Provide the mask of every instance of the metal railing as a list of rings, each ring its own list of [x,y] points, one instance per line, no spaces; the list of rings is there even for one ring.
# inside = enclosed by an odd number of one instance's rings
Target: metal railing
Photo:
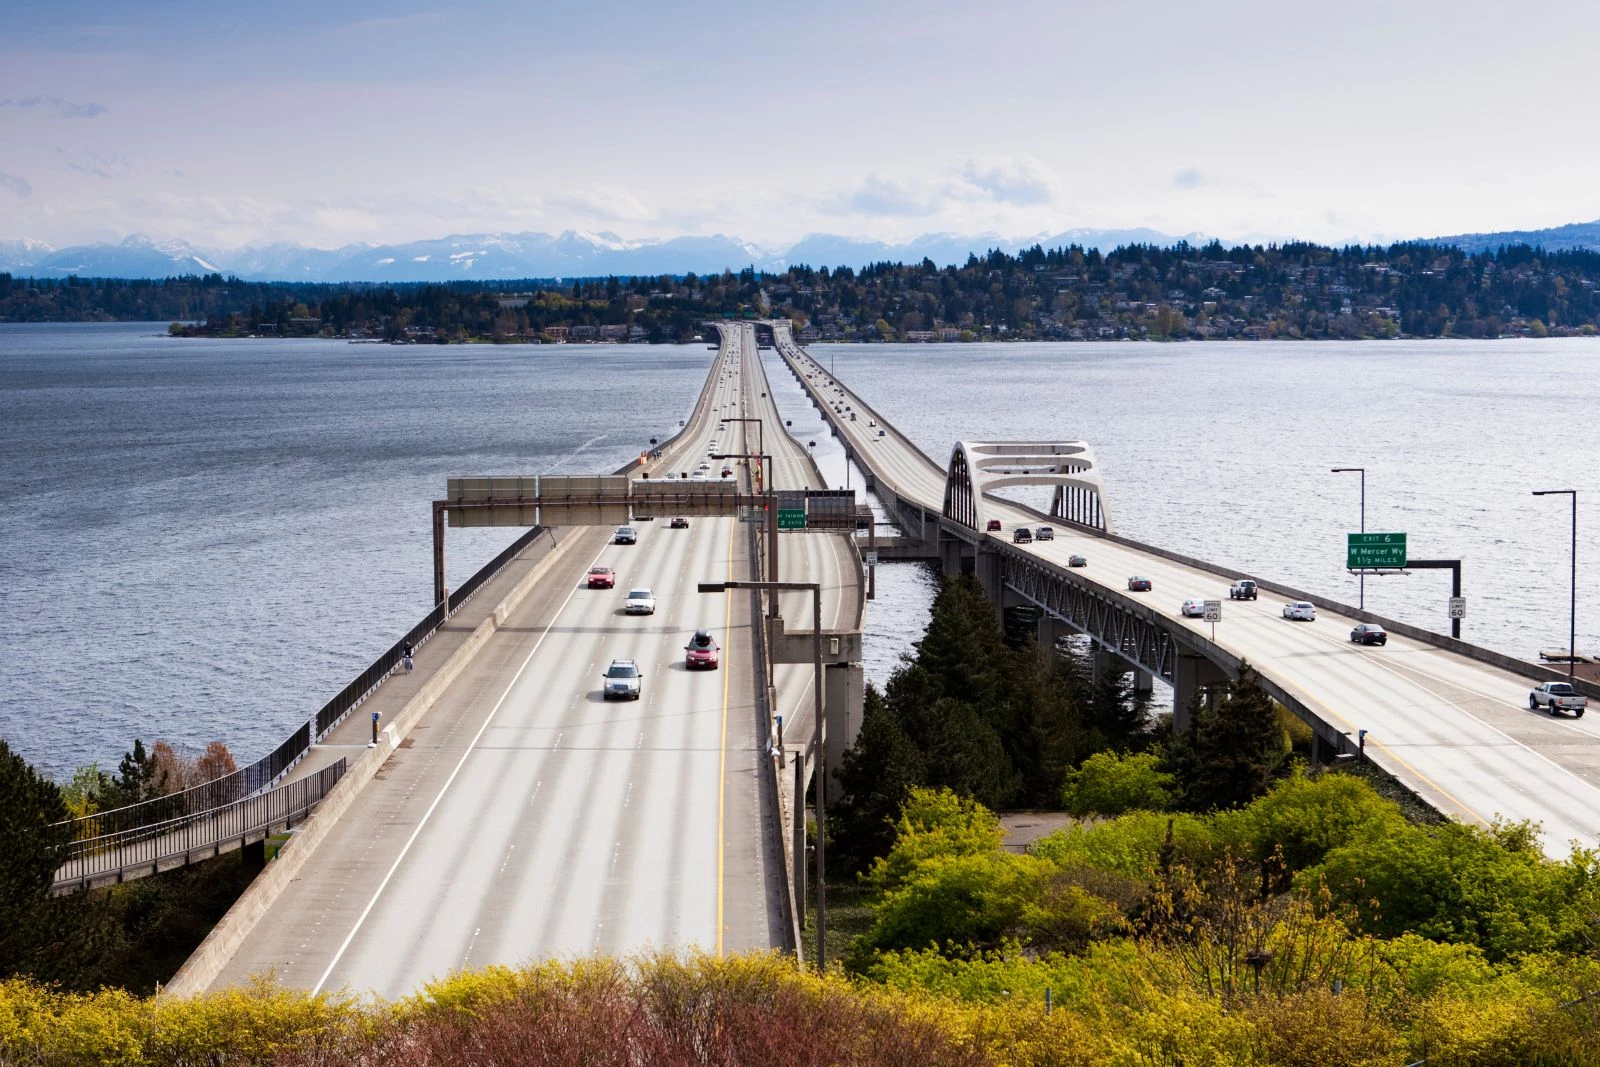
[[[262,835],[277,827],[288,827],[305,818],[314,806],[328,794],[346,772],[347,762],[344,758],[308,777],[206,810],[199,810],[160,822],[129,829],[121,829],[73,841],[68,846],[66,862],[55,872],[54,887],[57,891],[88,886],[131,869],[160,869],[165,860],[210,857],[224,844]]]

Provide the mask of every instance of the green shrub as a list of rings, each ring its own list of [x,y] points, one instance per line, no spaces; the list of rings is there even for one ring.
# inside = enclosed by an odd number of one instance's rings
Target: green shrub
[[[888,854],[876,860],[868,874],[869,881],[879,889],[891,890],[911,880],[921,866],[935,860],[988,853],[998,848],[1003,837],[998,818],[981,804],[946,789],[915,788],[907,795],[896,824],[896,836]]]
[[[1162,771],[1159,757],[1150,753],[1123,754],[1103,752],[1090,756],[1078,769],[1067,774],[1061,802],[1075,816],[1116,815],[1135,810],[1161,811],[1169,807],[1177,793],[1176,778]]]

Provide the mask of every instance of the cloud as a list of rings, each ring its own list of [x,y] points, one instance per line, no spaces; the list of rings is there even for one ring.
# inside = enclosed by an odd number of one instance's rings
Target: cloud
[[[106,179],[122,178],[128,175],[132,169],[132,164],[126,157],[115,153],[110,156],[102,156],[86,148],[82,150],[82,162],[69,160],[64,164],[69,170]]]
[[[18,196],[25,198],[31,196],[33,190],[31,185],[25,178],[0,171],[0,189],[8,190]]]
[[[550,199],[550,205],[603,221],[640,222],[654,221],[659,214],[628,189],[613,185],[595,184],[568,194]]]
[[[858,214],[885,217],[918,217],[936,214],[940,210],[945,197],[944,190],[919,191],[906,183],[869,174],[861,185],[852,190],[834,194],[825,201],[823,209],[835,214]]]
[[[0,108],[12,107],[27,110],[37,110],[51,113],[60,118],[93,118],[107,111],[106,106],[93,102],[78,103],[51,96],[34,96],[25,98],[0,100]]]
[[[1030,155],[1006,156],[983,159],[969,159],[962,168],[961,177],[964,182],[997,203],[1028,207],[1049,204],[1057,199],[1061,192],[1059,179],[1044,163]]]
[[[863,215],[881,218],[912,218],[934,216],[954,210],[964,212],[977,208],[1033,208],[1057,202],[1061,195],[1061,183],[1050,169],[1032,155],[971,158],[949,170],[939,179],[912,183],[870,174],[856,187],[825,197],[820,206],[826,213],[838,215]]]
[[[1172,183],[1177,188],[1186,190],[1196,188],[1207,183],[1207,178],[1196,168],[1191,166],[1177,171],[1173,176]]]

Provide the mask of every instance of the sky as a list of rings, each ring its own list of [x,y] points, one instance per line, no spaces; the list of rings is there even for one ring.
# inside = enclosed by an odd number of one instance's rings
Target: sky
[[[1600,218],[1600,145],[1593,42],[1600,38],[1600,4],[1541,0],[1352,0],[1338,5],[1245,0],[1084,2],[814,0],[802,6],[683,0],[674,3],[348,2],[0,2],[0,239],[33,239],[59,246],[142,234],[215,248],[286,241],[326,248],[488,231],[610,231],[628,238],[724,233],[775,248],[817,231],[895,241],[930,232],[1015,236],[1134,226],[1239,239],[1374,240],[1553,225]]]

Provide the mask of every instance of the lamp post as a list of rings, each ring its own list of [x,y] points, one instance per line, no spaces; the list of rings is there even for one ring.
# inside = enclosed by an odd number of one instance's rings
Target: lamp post
[[[814,719],[812,745],[816,760],[815,781],[818,834],[816,840],[817,872],[816,887],[818,926],[817,964],[819,972],[826,970],[826,847],[826,801],[827,759],[825,743],[821,619],[821,587],[819,583],[767,581],[730,580],[721,582],[698,583],[698,591],[702,593],[719,593],[729,589],[752,589],[773,591],[809,591],[812,596],[813,613]],[[798,869],[804,863],[803,853],[794,858]]]
[[[1365,468],[1360,467],[1331,468],[1331,473],[1357,472],[1360,476],[1360,532],[1365,533]],[[1365,569],[1361,569],[1358,575],[1359,583],[1359,597],[1358,606],[1364,609],[1364,585]]]
[[[1573,489],[1533,491],[1534,496],[1557,495],[1569,495],[1571,499],[1571,577],[1569,613],[1569,647],[1568,652],[1569,674],[1569,682],[1575,679],[1576,652],[1575,641],[1576,581],[1577,513],[1577,490]]]

